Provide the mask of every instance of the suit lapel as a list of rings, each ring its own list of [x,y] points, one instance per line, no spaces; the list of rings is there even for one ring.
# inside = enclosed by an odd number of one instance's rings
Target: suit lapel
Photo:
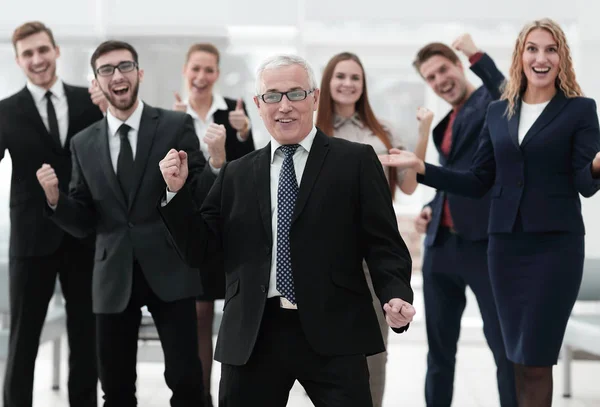
[[[293,214],[292,223],[299,217],[309,197],[313,187],[329,149],[329,140],[327,136],[318,129],[310,150],[306,164],[300,184],[300,187]]]
[[[140,127],[138,133],[134,165],[134,189],[130,192],[129,203],[129,210],[131,210],[136,195],[141,183],[149,157],[159,119],[158,111],[152,107],[145,104],[142,112],[142,116],[140,122]]]
[[[110,155],[109,143],[108,142],[108,130],[107,119],[105,118],[97,123],[95,128],[94,141],[96,148],[99,164],[107,179],[108,183],[117,199],[121,204],[124,210],[127,208],[125,198],[115,173]]]
[[[272,246],[272,239],[271,206],[270,176],[271,156],[271,143],[269,142],[264,148],[259,151],[254,160],[254,170],[255,190],[257,194],[257,198],[259,203],[259,208],[265,231],[269,239],[269,245]]]
[[[521,101],[519,97],[515,104],[515,110],[513,115],[509,118],[508,125],[509,135],[514,145],[519,149],[521,148],[518,137],[518,131],[520,119]]]
[[[466,105],[458,112],[453,124],[452,133],[452,141],[451,145],[450,152],[448,159],[450,161],[456,156],[457,152],[461,149],[465,142],[467,138],[465,135],[466,133],[464,128],[469,121],[468,118],[475,110],[471,105]]]
[[[19,93],[21,101],[20,106],[25,117],[34,127],[44,143],[50,148],[56,152],[60,152],[60,148],[53,140],[43,122],[32,95],[26,87]]]
[[[526,134],[521,144],[521,149],[538,133],[554,119],[566,104],[568,100],[560,89],[551,100],[534,123]]]

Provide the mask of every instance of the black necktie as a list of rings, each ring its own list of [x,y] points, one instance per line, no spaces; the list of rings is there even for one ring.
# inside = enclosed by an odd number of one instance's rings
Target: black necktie
[[[51,97],[53,95],[51,91],[47,91],[45,95],[47,102],[47,112],[49,128],[49,133],[54,141],[58,146],[63,147],[60,139],[60,134],[55,110],[52,102]]]
[[[131,127],[126,124],[123,124],[119,127],[118,132],[121,141],[120,146],[120,150],[117,162],[117,177],[127,202],[130,194],[133,189],[134,177],[134,160],[131,145],[128,138],[128,134]]]

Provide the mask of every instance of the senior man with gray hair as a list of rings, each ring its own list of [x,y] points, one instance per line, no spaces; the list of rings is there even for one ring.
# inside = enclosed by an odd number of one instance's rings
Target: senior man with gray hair
[[[223,364],[218,403],[222,407],[282,407],[286,405],[291,387],[298,379],[316,407],[372,407],[366,356],[384,351],[384,346],[362,267],[363,257],[371,270],[375,291],[383,306],[389,325],[398,333],[405,331],[415,312],[412,306],[413,293],[410,285],[411,258],[398,230],[390,193],[381,164],[371,146],[328,137],[315,127],[313,118],[320,95],[311,66],[301,57],[285,55],[267,59],[258,70],[255,103],[272,139],[267,146],[225,165],[200,210],[195,210],[192,197],[186,186],[187,158],[185,152],[172,150],[159,165],[169,191],[160,208],[164,220],[182,256],[195,267],[220,251],[225,260],[226,288],[224,312],[214,357]]]

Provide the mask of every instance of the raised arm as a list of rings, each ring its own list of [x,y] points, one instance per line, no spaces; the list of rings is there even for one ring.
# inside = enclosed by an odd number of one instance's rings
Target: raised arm
[[[159,205],[159,211],[166,226],[182,258],[192,267],[199,268],[205,262],[209,261],[215,253],[221,249],[220,222],[220,204],[222,184],[222,178],[225,172],[226,164],[222,169],[203,204],[204,209],[200,210],[192,193],[190,186],[186,181],[188,174],[188,155],[183,151],[171,150],[160,163],[160,169],[168,189],[171,193]]]
[[[58,185],[59,181],[53,169],[49,164],[45,164],[38,170],[37,174],[38,180],[46,195],[47,202],[45,210],[50,218],[61,228],[72,235],[78,238],[83,238],[94,233],[97,221],[93,200],[84,176],[81,170],[79,158],[74,143],[71,143],[72,159],[72,172],[68,195],[59,190]]]
[[[578,125],[573,138],[572,161],[575,185],[579,193],[585,197],[590,197],[596,193],[600,188],[600,131],[595,101],[591,99],[587,99],[583,107]]]

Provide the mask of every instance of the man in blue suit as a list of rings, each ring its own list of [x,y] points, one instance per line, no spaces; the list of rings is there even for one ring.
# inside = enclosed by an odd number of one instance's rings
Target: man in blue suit
[[[459,338],[462,314],[466,304],[465,290],[468,285],[476,296],[484,325],[484,333],[497,365],[497,378],[501,407],[517,406],[513,364],[507,359],[489,278],[487,260],[487,229],[490,206],[490,195],[480,199],[472,199],[437,191],[434,199],[425,206],[416,220],[416,229],[422,233],[427,232],[423,264],[423,285],[429,350],[425,389],[426,405],[438,407],[450,406],[452,400],[457,344]],[[430,43],[419,51],[413,65],[433,91],[452,106],[452,110],[440,122],[433,131],[434,143],[440,154],[440,165],[455,170],[468,170],[478,145],[478,137],[484,122],[488,105],[500,97],[500,88],[505,78],[488,55],[479,51],[469,34],[460,36],[452,45],[469,59],[470,69],[482,80],[483,85],[477,88],[467,80],[463,66],[455,52],[449,47],[440,43]]]

